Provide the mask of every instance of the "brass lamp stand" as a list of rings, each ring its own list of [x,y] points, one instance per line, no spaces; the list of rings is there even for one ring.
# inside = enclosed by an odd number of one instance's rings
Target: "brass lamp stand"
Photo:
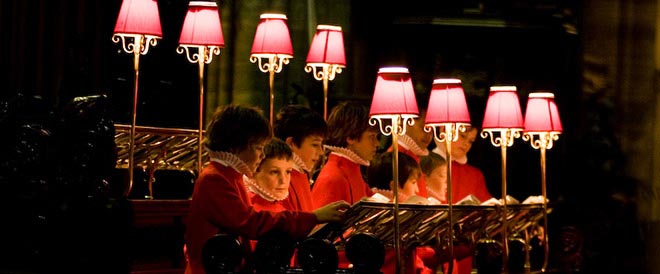
[[[149,35],[115,33],[112,38],[113,42],[117,43],[121,42],[123,51],[127,53],[133,53],[134,59],[134,72],[135,76],[134,81],[132,111],[132,117],[130,130],[129,149],[129,161],[128,165],[129,177],[129,183],[125,192],[125,196],[129,195],[132,189],[134,181],[134,171],[135,137],[136,119],[138,99],[139,75],[139,63],[140,55],[147,55],[150,46],[157,46],[157,41],[160,37]],[[132,39],[132,43],[127,40]]]

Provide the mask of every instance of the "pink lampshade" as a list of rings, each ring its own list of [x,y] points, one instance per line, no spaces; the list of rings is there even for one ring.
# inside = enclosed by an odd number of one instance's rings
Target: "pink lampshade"
[[[470,124],[470,117],[461,81],[460,79],[435,79],[433,83],[425,120],[425,124],[430,125],[436,124],[459,123]]]
[[[324,25],[318,25],[317,30],[310,47],[306,61],[308,65],[319,64],[333,64],[343,66],[346,64],[345,57],[343,37],[342,28],[338,26]]]
[[[519,101],[517,94],[517,90],[515,86],[491,86],[489,95],[482,125],[483,129],[523,129],[523,119]]]
[[[179,41],[180,45],[213,46],[224,47],[224,41],[219,13],[218,7],[216,2],[198,1],[191,1],[189,4],[188,11],[185,18]]]
[[[286,22],[287,18],[285,14],[262,14],[260,17],[260,22],[257,28],[251,51],[252,55],[263,55],[278,54],[289,58],[293,58],[293,50],[288,27]]]
[[[370,109],[370,116],[379,115],[404,114],[415,115],[419,114],[415,95],[412,82],[407,68],[399,67],[385,67],[379,69],[373,97]]]
[[[156,0],[123,0],[121,8],[116,23],[114,31],[115,34],[126,34],[149,35],[158,37],[162,37],[162,32],[160,23],[158,6]]]
[[[558,110],[554,100],[554,94],[549,92],[534,92],[529,94],[525,115],[524,126],[524,131],[529,132],[544,132],[561,133],[563,129],[560,119]]]

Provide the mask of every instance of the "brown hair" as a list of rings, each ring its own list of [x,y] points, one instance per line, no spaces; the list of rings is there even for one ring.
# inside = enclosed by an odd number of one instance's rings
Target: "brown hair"
[[[270,124],[258,108],[231,104],[217,109],[207,127],[206,136],[206,146],[213,151],[222,151],[234,153],[247,149],[248,146],[271,138],[272,136]]]
[[[368,183],[370,187],[375,187],[381,189],[390,190],[390,181],[393,181],[393,159],[392,161],[393,152],[384,152],[375,156],[368,167],[367,172]],[[404,153],[400,152],[398,154],[398,178],[399,188],[403,188],[409,177],[413,174],[415,170],[419,170],[420,168],[416,161],[410,156]]]
[[[424,176],[429,176],[432,172],[433,170],[439,166],[446,165],[447,163],[446,159],[445,159],[441,156],[435,153],[431,152],[429,155],[421,157],[420,160],[420,165],[422,172],[426,175]]]
[[[325,138],[327,131],[327,125],[324,119],[320,114],[305,106],[301,105],[291,105],[281,108],[277,115],[273,125],[273,131],[275,136],[283,140],[289,137],[292,137],[294,145],[300,146],[305,138],[309,136],[316,135]]]
[[[260,163],[259,168],[258,166],[257,171],[260,169],[262,164],[266,162],[266,160],[273,159],[278,159],[291,160],[293,157],[293,153],[290,147],[285,142],[278,138],[272,138],[269,143],[264,146],[264,158]]]
[[[328,118],[328,135],[325,143],[332,146],[347,147],[347,138],[355,139],[359,139],[362,133],[372,128],[369,124],[369,111],[366,106],[356,102],[348,101],[344,101],[333,108]],[[373,130],[377,130],[374,127]]]

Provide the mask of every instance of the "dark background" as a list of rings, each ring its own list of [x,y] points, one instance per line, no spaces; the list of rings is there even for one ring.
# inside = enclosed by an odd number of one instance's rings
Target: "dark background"
[[[554,91],[565,130],[548,154],[548,195],[555,209],[550,217],[552,248],[561,253],[561,231],[578,231],[584,247],[566,262],[568,254],[559,254],[553,264],[586,273],[624,271],[628,273],[653,273],[652,258],[657,256],[647,244],[652,238],[655,216],[639,216],[640,195],[654,184],[651,176],[637,172],[631,167],[654,157],[638,154],[636,137],[643,126],[630,123],[623,127],[620,122],[635,120],[628,109],[641,109],[637,101],[654,102],[655,90],[623,95],[626,84],[635,79],[635,69],[624,64],[652,58],[642,56],[626,61],[638,41],[647,42],[643,32],[656,26],[631,27],[624,12],[615,15],[590,1],[405,1],[316,1],[316,9],[321,23],[344,24],[348,66],[331,85],[330,107],[342,100],[357,100],[369,105],[377,68],[392,65],[409,67],[421,107],[425,107],[432,80],[439,77],[457,77],[463,80],[473,124],[480,126],[490,85],[516,85],[524,112],[527,94],[537,90]],[[0,57],[3,106],[11,105],[20,96],[40,98],[35,109],[27,108],[33,123],[59,113],[74,97],[101,94],[107,96],[109,105],[106,119],[119,123],[130,123],[133,78],[132,56],[124,53],[110,40],[121,1],[68,1],[9,0],[0,2]],[[305,32],[306,17],[298,14],[305,4],[294,1],[225,1],[220,3],[227,45],[220,57],[224,83],[219,95],[209,91],[207,106],[223,102],[210,98],[221,97],[229,102],[248,103],[265,108],[267,77],[239,54],[251,45],[240,37],[250,36],[259,14],[266,10],[278,10],[289,14],[296,56],[288,69],[276,77],[279,89],[285,91],[276,106],[303,102],[321,112],[320,84],[302,71],[308,41],[295,34]],[[197,128],[197,67],[175,52],[187,2],[182,0],[158,0],[164,37],[148,54],[140,57],[140,90],[138,125]],[[540,193],[539,153],[519,138],[507,152],[508,193],[520,200]],[[480,137],[469,154],[470,162],[483,170],[491,193],[500,196],[501,165],[499,150]],[[656,6],[654,2],[643,0],[630,5],[621,1],[608,1],[606,6],[638,11]],[[245,86],[261,91],[245,95],[234,91]],[[610,31],[616,40],[592,38]],[[593,18],[604,21],[604,27],[593,29]],[[604,52],[615,52],[614,58],[594,48],[594,43],[605,48]],[[41,234],[40,227],[25,221],[35,234]],[[610,77],[607,84],[599,84],[599,80]],[[4,184],[17,184],[21,182],[5,180]],[[644,122],[650,118],[642,114],[639,119]],[[3,115],[4,122],[15,116]]]

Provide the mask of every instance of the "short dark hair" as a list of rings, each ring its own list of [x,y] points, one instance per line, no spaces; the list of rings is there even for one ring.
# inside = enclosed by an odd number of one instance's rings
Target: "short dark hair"
[[[332,146],[347,147],[347,138],[355,139],[359,139],[363,133],[371,128],[369,124],[369,111],[367,107],[357,102],[349,101],[344,101],[333,108],[328,118],[328,136],[325,143]],[[375,127],[373,130],[377,130]]]
[[[325,138],[327,131],[327,125],[324,119],[320,114],[306,106],[300,105],[289,105],[280,109],[276,116],[273,126],[273,132],[276,137],[285,140],[291,136],[295,145],[300,146],[305,138],[309,136],[316,135]]]
[[[209,149],[213,151],[222,151],[235,153],[246,149],[251,145],[272,138],[272,134],[270,125],[268,121],[263,115],[259,108],[230,104],[217,109],[207,127],[207,135],[206,144]]]
[[[394,152],[388,151],[376,155],[367,168],[367,177],[369,186],[381,189],[390,190],[390,181],[393,181],[393,161],[392,157]],[[415,159],[405,153],[399,152],[398,155],[398,177],[399,188],[403,188],[406,182],[415,170],[421,169]]]
[[[259,170],[261,166],[266,160],[273,159],[280,159],[291,160],[293,157],[293,153],[290,147],[282,140],[278,138],[272,138],[264,147],[264,158],[261,162],[257,170]]]
[[[433,153],[430,153],[426,156],[422,156],[420,159],[420,166],[423,173],[427,176],[431,174],[433,170],[439,166],[445,165],[448,163],[447,162],[443,157],[436,153],[431,152]]]

